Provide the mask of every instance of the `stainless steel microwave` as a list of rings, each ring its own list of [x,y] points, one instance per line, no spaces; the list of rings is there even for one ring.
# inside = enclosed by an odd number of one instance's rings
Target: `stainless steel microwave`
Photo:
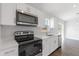
[[[17,11],[16,12],[16,25],[26,25],[33,26],[37,26],[38,22],[38,17],[37,17],[33,15],[28,14]]]

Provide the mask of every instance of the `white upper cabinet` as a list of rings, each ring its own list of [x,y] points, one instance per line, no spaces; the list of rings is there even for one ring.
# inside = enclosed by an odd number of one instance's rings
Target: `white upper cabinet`
[[[17,3],[16,9],[19,11],[23,11],[27,13],[30,13],[31,12],[31,8],[25,4],[21,3]]]
[[[16,14],[16,4],[8,3],[2,3],[1,6],[1,16],[0,14],[1,18],[1,24],[4,25],[15,25],[16,22],[15,21],[16,16],[15,18]]]

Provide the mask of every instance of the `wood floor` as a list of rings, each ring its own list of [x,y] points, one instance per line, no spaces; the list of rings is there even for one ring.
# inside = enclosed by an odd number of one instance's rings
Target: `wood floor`
[[[50,56],[62,56],[61,48],[58,48],[58,49],[49,55]]]

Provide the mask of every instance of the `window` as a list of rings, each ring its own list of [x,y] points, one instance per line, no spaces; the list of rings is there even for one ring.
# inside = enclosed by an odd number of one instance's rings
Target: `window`
[[[49,19],[47,17],[45,20],[45,26],[49,26]]]
[[[49,26],[50,28],[54,28],[54,18],[51,18],[49,21]]]
[[[45,20],[45,26],[51,29],[52,28],[54,28],[54,18],[49,18],[51,19],[47,18]]]

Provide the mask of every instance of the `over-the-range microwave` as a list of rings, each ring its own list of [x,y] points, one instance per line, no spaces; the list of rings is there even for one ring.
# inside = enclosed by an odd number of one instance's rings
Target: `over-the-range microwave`
[[[38,22],[38,17],[37,17],[33,15],[27,14],[23,12],[16,11],[16,25],[26,25],[33,26],[37,26]]]

